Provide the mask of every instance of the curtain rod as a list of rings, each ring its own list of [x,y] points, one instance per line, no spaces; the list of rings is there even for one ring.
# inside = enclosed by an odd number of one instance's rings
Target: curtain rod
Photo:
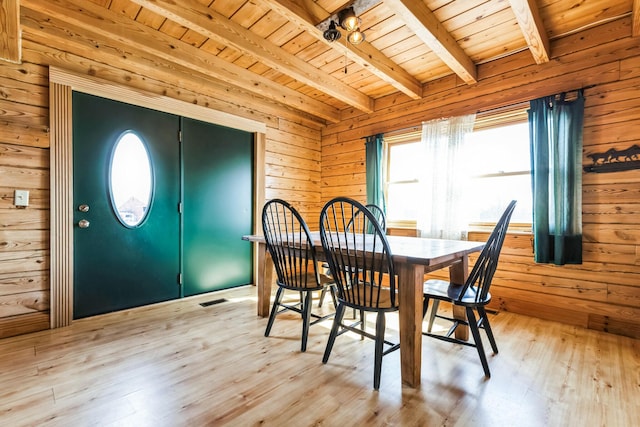
[[[584,91],[584,90],[593,88],[597,86],[598,85],[593,84],[591,85],[589,85],[574,89],[562,91],[557,93],[546,95],[543,96],[555,96],[565,93],[563,94],[568,94],[574,92]]]

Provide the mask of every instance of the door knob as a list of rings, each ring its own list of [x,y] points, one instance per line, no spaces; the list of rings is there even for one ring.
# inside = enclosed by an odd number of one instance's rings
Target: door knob
[[[81,228],[88,228],[90,226],[90,222],[88,220],[84,219],[83,219],[78,222],[78,226]]]

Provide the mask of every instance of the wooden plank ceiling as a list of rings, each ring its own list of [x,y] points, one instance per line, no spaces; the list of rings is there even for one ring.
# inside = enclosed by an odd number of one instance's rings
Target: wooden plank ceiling
[[[474,85],[478,80],[477,65],[529,49],[532,63],[543,64],[553,58],[552,41],[559,37],[613,20],[631,16],[634,20],[633,31],[639,33],[639,0],[244,0],[21,0],[21,7],[67,25],[96,35],[96,39],[115,40],[180,67],[185,67],[205,81],[214,80],[304,112],[326,123],[339,122],[342,109],[354,109],[364,112],[373,112],[377,98],[397,93],[412,99],[423,97],[423,84],[454,73],[462,84]],[[353,6],[366,37],[366,41],[356,46],[346,42],[345,31],[339,41],[329,42],[323,38],[323,31],[338,12],[348,6]]]

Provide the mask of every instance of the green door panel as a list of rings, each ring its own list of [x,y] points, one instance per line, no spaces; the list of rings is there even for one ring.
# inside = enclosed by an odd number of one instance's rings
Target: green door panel
[[[179,297],[178,275],[179,271],[179,242],[180,220],[178,209],[180,194],[180,174],[178,134],[180,118],[176,116],[86,94],[73,92],[74,245],[74,317],[79,318],[152,303]],[[127,131],[137,132],[145,145],[151,160],[154,182],[154,191],[146,219],[139,226],[128,228],[119,221],[112,207],[109,191],[109,166],[114,146],[120,135]],[[77,224],[82,218],[89,221],[89,228],[79,228]],[[89,212],[80,212],[78,208],[83,204],[89,206]]]
[[[190,119],[183,118],[182,132],[183,138],[184,183],[183,238],[184,247],[183,258],[183,287],[185,296],[251,283],[252,266],[251,247],[248,242],[241,240],[241,236],[252,233],[253,203],[253,134]]]

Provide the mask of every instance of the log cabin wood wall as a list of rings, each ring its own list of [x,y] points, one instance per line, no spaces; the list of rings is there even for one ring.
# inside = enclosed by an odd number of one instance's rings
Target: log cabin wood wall
[[[322,200],[343,194],[364,201],[366,197],[364,137],[420,125],[423,120],[488,110],[544,96],[584,87],[586,96],[583,147],[583,164],[592,164],[586,154],[603,152],[610,148],[624,149],[640,141],[640,40],[631,37],[631,19],[623,19],[552,41],[552,60],[547,64],[533,65],[528,51],[478,66],[479,83],[469,87],[454,77],[438,80],[424,86],[424,98],[417,101],[409,101],[400,96],[390,96],[376,101],[375,113],[367,115],[352,111],[345,114],[341,122],[323,129],[322,148]],[[535,264],[533,260],[531,234],[511,234],[507,237],[492,291],[494,309],[510,311],[633,337],[640,337],[640,170],[623,172],[583,174],[583,264],[560,266]],[[476,233],[470,239],[485,240],[489,236]]]
[[[244,93],[229,90],[222,82],[203,85],[202,80],[182,70],[167,71],[163,65],[143,58],[133,60],[117,53],[126,51],[126,46],[113,41],[103,41],[97,44],[87,37],[67,38],[63,29],[28,9],[22,9],[22,62],[18,64],[0,61],[0,338],[45,329],[50,325],[49,241],[50,237],[49,208],[49,65],[79,74],[104,79],[149,93],[166,96],[265,123],[267,127],[265,138],[265,158],[264,197],[268,199],[278,197],[291,201],[305,217],[316,218],[319,213],[320,198],[321,124],[309,116]],[[30,205],[25,210],[13,207],[14,189],[30,190]]]
[[[585,165],[591,161],[585,154],[627,147],[638,141],[640,133],[640,42],[630,36],[631,18],[619,20],[553,41],[551,63],[533,66],[529,51],[478,66],[480,83],[469,87],[454,76],[423,85],[424,99],[412,101],[402,94],[377,99],[374,113],[366,115],[354,110],[344,110],[341,123],[324,127],[311,117],[245,93],[230,90],[222,83],[203,82],[182,69],[168,69],[152,60],[124,55],[128,48],[108,39],[98,44],[80,32],[72,39],[52,22],[27,9],[22,15],[22,64],[0,62],[0,231],[0,338],[49,327],[49,116],[48,69],[50,65],[208,107],[267,123],[265,198],[282,197],[297,205],[313,227],[323,202],[339,194],[365,200],[364,136],[419,125],[422,120],[494,108],[580,87],[587,87],[584,143]],[[508,236],[494,288],[495,308],[640,338],[640,278],[638,242],[640,235],[640,172],[633,171],[583,175],[584,265],[562,267],[533,264],[531,250],[531,235],[515,234]],[[30,207],[20,210],[13,206],[14,189],[30,190]],[[478,234],[471,238],[487,238]]]

